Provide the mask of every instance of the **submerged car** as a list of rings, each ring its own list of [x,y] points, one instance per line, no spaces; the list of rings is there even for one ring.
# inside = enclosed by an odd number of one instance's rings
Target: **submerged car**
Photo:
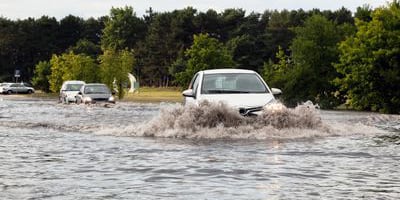
[[[34,88],[30,87],[23,83],[2,83],[0,87],[0,93],[4,94],[21,93],[25,93],[30,94],[35,92]]]
[[[76,103],[78,104],[82,103],[89,104],[100,102],[110,103],[114,103],[115,105],[115,97],[114,99],[113,94],[110,90],[105,84],[96,83],[92,83],[90,84],[86,84],[82,86],[76,97]]]
[[[189,86],[189,88],[182,93],[185,98],[185,104],[197,104],[202,101],[206,100],[212,102],[216,102],[221,101],[232,107],[236,108],[244,116],[256,114],[259,114],[265,105],[272,103],[276,101],[274,96],[282,93],[280,89],[272,88],[270,89],[260,75],[254,71],[250,70],[234,69],[217,69],[211,70],[200,71],[195,74]]]
[[[78,94],[81,88],[85,83],[84,81],[72,80],[70,81],[65,81],[62,86],[60,90],[60,93],[59,98],[60,102],[65,103],[76,102],[76,97]]]

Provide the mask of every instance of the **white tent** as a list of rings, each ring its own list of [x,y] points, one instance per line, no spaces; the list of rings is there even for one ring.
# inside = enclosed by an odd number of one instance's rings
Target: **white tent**
[[[129,93],[133,93],[135,90],[135,84],[137,81],[135,77],[130,73],[128,73],[128,77],[130,82],[130,86]]]

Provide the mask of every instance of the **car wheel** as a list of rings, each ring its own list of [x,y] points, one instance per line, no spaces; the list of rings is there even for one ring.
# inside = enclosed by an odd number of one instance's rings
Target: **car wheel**
[[[27,92],[28,94],[32,94],[34,92],[32,90],[28,90]]]
[[[7,94],[12,94],[12,92],[13,91],[9,90],[8,89]]]

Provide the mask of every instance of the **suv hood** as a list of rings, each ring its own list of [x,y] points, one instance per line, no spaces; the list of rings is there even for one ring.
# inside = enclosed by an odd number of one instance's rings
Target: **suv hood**
[[[79,91],[66,91],[62,92],[67,96],[70,97],[74,97],[78,95]]]
[[[218,94],[202,95],[199,99],[199,101],[205,100],[213,102],[223,102],[227,104],[229,106],[236,108],[247,108],[262,107],[270,103],[273,103],[275,100],[274,96],[270,93],[265,93],[261,94]]]
[[[111,93],[107,93],[97,94],[93,93],[91,94],[86,94],[83,96],[87,96],[93,99],[107,99],[111,97],[112,95]]]

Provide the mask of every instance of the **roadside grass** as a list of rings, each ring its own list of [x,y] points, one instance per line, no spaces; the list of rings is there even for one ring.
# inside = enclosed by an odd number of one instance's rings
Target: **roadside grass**
[[[169,87],[165,88],[159,87],[142,87],[133,93],[126,93],[124,98],[120,101],[147,102],[182,102],[183,98],[181,93],[182,89],[177,87]]]
[[[119,101],[128,102],[140,102],[144,103],[149,102],[149,103],[168,102],[183,102],[183,97],[181,93],[182,89],[177,87],[169,87],[165,88],[159,87],[141,87],[133,93],[125,93],[125,97]],[[29,97],[32,98],[55,99],[58,99],[58,93],[46,93],[42,91],[38,90],[32,94],[25,94],[11,95],[16,98],[20,97],[25,98]]]
[[[27,94],[24,96],[28,96],[36,98],[50,98],[48,99],[58,98],[59,94],[57,93],[47,93],[40,90],[36,90],[35,93],[31,94]]]

